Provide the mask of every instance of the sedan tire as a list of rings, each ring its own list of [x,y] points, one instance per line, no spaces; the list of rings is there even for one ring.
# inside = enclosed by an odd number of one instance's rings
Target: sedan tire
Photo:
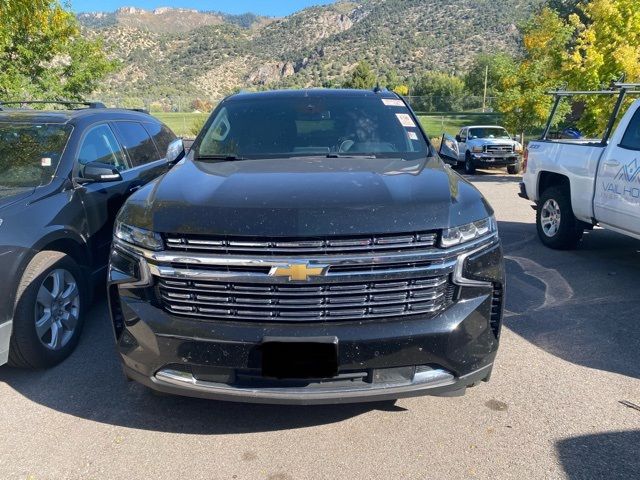
[[[72,258],[60,252],[45,251],[37,254],[27,266],[17,290],[9,357],[9,365],[22,368],[46,368],[56,365],[68,357],[76,347],[83,327],[84,313],[87,303],[87,289],[82,270]]]

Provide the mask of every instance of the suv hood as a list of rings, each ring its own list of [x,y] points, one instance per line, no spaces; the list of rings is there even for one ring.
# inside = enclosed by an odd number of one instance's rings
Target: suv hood
[[[435,158],[411,161],[396,159],[343,158],[335,159],[305,157],[270,160],[254,160],[210,162],[196,162],[186,159],[164,176],[134,194],[119,213],[119,220],[125,223],[161,233],[270,237],[305,237],[395,233],[432,230],[468,223],[488,216],[493,211],[477,190]]]
[[[30,196],[34,192],[34,188],[29,187],[27,188],[14,188],[6,189],[0,188],[0,210],[8,206],[24,199]]]

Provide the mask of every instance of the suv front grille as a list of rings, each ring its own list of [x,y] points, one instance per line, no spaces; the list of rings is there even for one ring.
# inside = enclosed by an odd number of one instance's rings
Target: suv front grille
[[[435,277],[429,277],[398,281],[374,281],[363,283],[298,284],[294,283],[274,285],[169,279],[159,279],[158,292],[165,310],[172,314],[221,320],[276,321],[284,322],[357,320],[412,315],[434,315],[448,306],[452,299],[455,286],[450,282],[449,275]]]
[[[310,255],[371,253],[402,251],[432,247],[436,244],[437,234],[430,232],[396,235],[380,235],[368,237],[349,237],[325,239],[286,240],[282,239],[253,240],[240,238],[206,237],[167,235],[165,238],[168,251],[196,252],[200,253],[262,255],[271,256],[279,255],[283,256]]]

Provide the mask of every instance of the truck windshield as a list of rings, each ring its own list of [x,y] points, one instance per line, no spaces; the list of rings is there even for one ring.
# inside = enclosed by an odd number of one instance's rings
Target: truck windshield
[[[469,138],[472,139],[487,138],[506,139],[510,139],[508,132],[504,128],[498,127],[480,127],[478,128],[473,128],[469,130]]]
[[[367,156],[415,159],[426,156],[428,145],[409,110],[400,99],[382,98],[378,95],[367,97],[329,95],[305,97],[301,96],[230,99],[223,103],[214,113],[205,127],[205,133],[196,149],[196,159],[215,158],[237,159],[242,158],[267,158],[313,156]]]
[[[32,124],[0,123],[0,190],[10,190],[35,187],[48,184],[55,172],[73,127],[67,125],[47,124]]]

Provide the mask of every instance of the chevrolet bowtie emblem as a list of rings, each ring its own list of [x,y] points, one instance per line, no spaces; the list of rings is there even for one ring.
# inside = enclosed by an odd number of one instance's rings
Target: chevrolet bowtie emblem
[[[315,265],[311,266],[307,264],[288,264],[290,265],[273,266],[268,275],[276,277],[287,277],[292,281],[307,281],[310,277],[321,276],[325,275],[328,268],[328,265]]]

